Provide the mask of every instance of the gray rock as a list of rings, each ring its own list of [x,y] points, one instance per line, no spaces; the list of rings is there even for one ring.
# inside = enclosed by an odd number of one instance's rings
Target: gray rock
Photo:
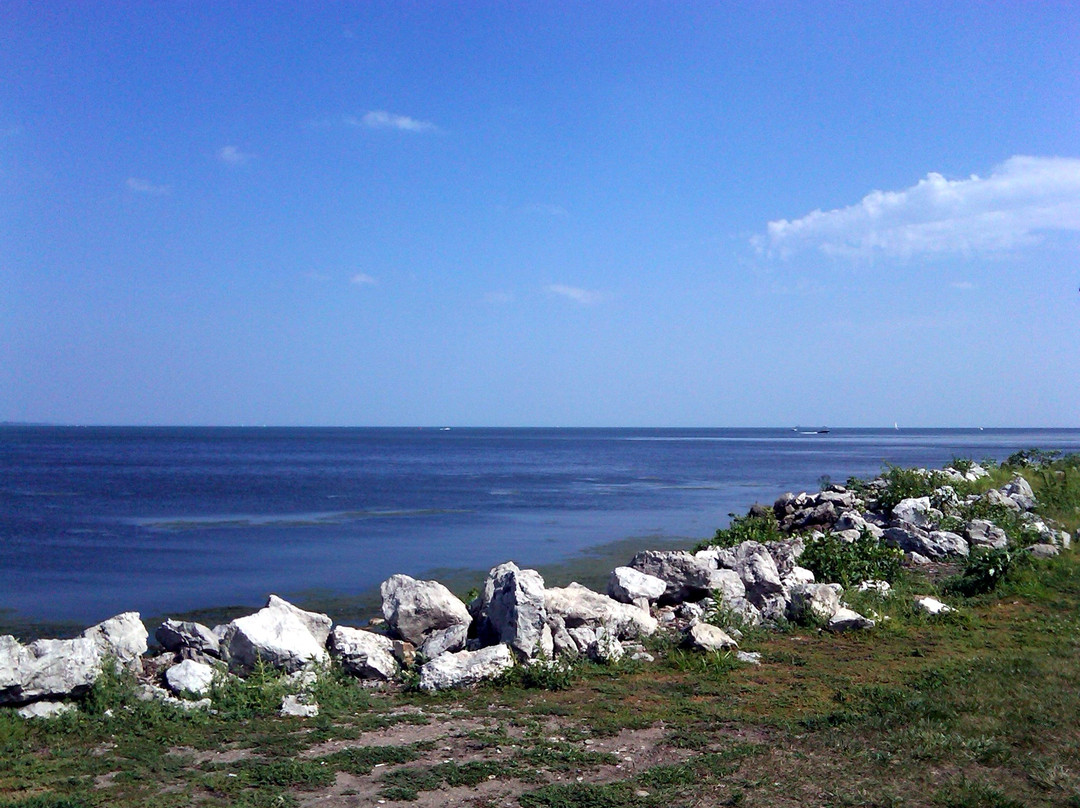
[[[432,659],[444,653],[458,651],[465,648],[468,637],[468,626],[461,624],[457,624],[446,628],[429,632],[424,641],[416,650],[426,659]]]
[[[873,627],[876,622],[850,609],[841,607],[833,616],[826,627],[830,631],[839,633],[847,631],[864,629]]]
[[[748,664],[757,665],[761,665],[762,654],[759,652],[748,652],[740,650],[736,652],[736,657],[738,661]]]
[[[564,588],[550,588],[545,591],[545,606],[549,617],[558,615],[567,629],[585,625],[595,629],[602,626],[612,628],[619,639],[632,639],[653,634],[659,625],[650,614],[634,606],[621,603],[604,595],[592,591],[576,582]],[[556,626],[552,625],[553,634],[557,632]]]
[[[400,671],[400,666],[394,654],[394,641],[382,635],[349,627],[336,626],[330,634],[330,648],[332,655],[339,659],[344,670],[351,675],[364,679],[390,680],[397,676]]]
[[[283,700],[279,713],[283,717],[315,717],[319,715],[319,706],[311,697],[306,694],[301,694],[297,695],[286,695]]]
[[[642,598],[649,602],[654,602],[666,593],[667,584],[664,580],[630,567],[622,566],[614,569],[611,574],[607,588],[607,594],[614,599],[624,603],[632,604]]]
[[[772,555],[765,546],[757,542],[747,541],[736,547],[736,570],[744,584],[748,599],[760,607],[759,601],[766,595],[780,593],[784,590],[780,575]]]
[[[726,604],[746,599],[746,586],[737,572],[732,569],[719,569],[713,571],[710,576],[710,591],[720,595],[721,603]]]
[[[125,612],[86,629],[81,636],[92,640],[100,650],[102,657],[114,659],[118,665],[136,671],[142,671],[141,659],[148,649],[148,632],[142,623],[138,612]]]
[[[543,631],[547,621],[544,580],[536,570],[520,570],[512,561],[492,568],[485,581],[478,613],[479,636],[485,644],[506,643],[523,659],[531,659],[541,650]]]
[[[669,551],[648,550],[637,553],[632,559],[629,566],[638,571],[663,580],[666,586],[664,594],[658,599],[661,604],[677,603],[687,600],[696,600],[709,594],[710,574],[714,567],[709,563],[685,551]]]
[[[44,719],[55,718],[70,712],[77,712],[75,705],[67,703],[50,701],[39,701],[27,705],[21,708],[17,711],[17,715],[25,719]]]
[[[215,657],[220,657],[220,649],[218,636],[209,628],[196,622],[184,621],[176,621],[168,618],[155,630],[155,639],[165,650],[174,653],[179,653],[186,649]]]
[[[326,663],[329,658],[325,646],[331,623],[330,618],[325,615],[303,611],[272,594],[266,607],[253,614],[234,620],[225,627],[221,641],[221,649],[231,671],[238,673],[250,672],[260,658],[272,667],[288,672],[293,672],[309,665]]]
[[[993,506],[1002,506],[1018,512],[1023,510],[1015,499],[1004,494],[1000,490],[994,489],[990,489],[983,495],[983,499],[989,504]]]
[[[496,677],[514,665],[514,654],[506,644],[486,647],[474,652],[464,651],[443,654],[424,664],[420,670],[420,688],[425,691],[433,691],[463,687]]]
[[[447,588],[437,581],[421,581],[399,574],[392,576],[381,584],[383,614],[393,632],[398,636],[418,646],[422,645],[430,633],[447,629],[458,625],[469,626],[472,618],[465,604],[451,593]]]
[[[719,652],[737,649],[738,643],[720,628],[709,624],[699,622],[691,626],[687,633],[687,640],[694,647],[707,652]]]
[[[1055,557],[1061,553],[1057,546],[1050,544],[1036,544],[1028,547],[1026,551],[1035,558],[1046,559]]]
[[[936,524],[935,516],[940,517],[940,513],[934,515],[929,497],[920,497],[916,498],[909,498],[902,500],[895,505],[891,514],[894,525],[912,526],[928,530]]]
[[[1004,486],[1000,490],[1005,496],[1014,501],[1021,510],[1026,511],[1032,510],[1035,506],[1036,502],[1033,490],[1027,480],[1021,476],[1016,476],[1012,481]]]
[[[973,519],[965,526],[964,535],[970,546],[975,547],[979,546],[1000,549],[1007,546],[1008,542],[1006,532],[990,521],[981,519]]]
[[[165,675],[165,681],[169,689],[176,695],[186,692],[201,696],[209,693],[213,682],[215,672],[213,667],[207,664],[191,660],[184,660],[166,670]]]
[[[799,621],[811,616],[824,620],[830,620],[840,609],[839,595],[834,588],[826,584],[806,584],[792,588],[787,614],[792,621]]]
[[[838,512],[841,512],[855,507],[856,503],[856,497],[854,493],[849,491],[844,491],[826,490],[818,494],[816,498],[819,503],[826,502],[831,503]]]
[[[85,636],[66,640],[42,639],[25,646],[10,635],[0,636],[0,703],[18,703],[50,698],[82,695],[92,686],[102,671],[103,659],[101,647],[96,640]]]
[[[969,548],[967,542],[957,534],[945,531],[935,531],[929,532],[909,525],[902,527],[893,527],[886,530],[883,539],[886,543],[898,547],[906,553],[915,553],[931,559],[942,559],[958,555],[965,556],[969,554]]]

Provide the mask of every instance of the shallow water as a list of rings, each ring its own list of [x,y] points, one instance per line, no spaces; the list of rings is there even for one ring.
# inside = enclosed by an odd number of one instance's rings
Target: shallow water
[[[836,481],[879,473],[883,464],[940,466],[955,456],[1001,460],[1014,451],[1035,446],[1080,451],[1080,430],[833,430],[827,434],[804,434],[788,429],[648,430],[630,429],[333,429],[75,428],[0,426],[0,608],[30,619],[90,623],[130,608],[149,614],[173,614],[207,606],[258,605],[270,591],[288,597],[316,591],[329,598],[354,598],[397,571],[420,576],[434,569],[484,570],[509,558],[528,566],[558,564],[596,547],[625,540],[690,543],[706,536],[755,501],[771,501],[783,491],[817,488],[824,475]]]

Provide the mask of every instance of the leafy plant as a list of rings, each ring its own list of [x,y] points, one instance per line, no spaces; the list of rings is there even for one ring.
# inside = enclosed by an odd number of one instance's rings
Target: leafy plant
[[[949,464],[950,467],[961,474],[967,474],[975,466],[975,462],[971,459],[954,456]]]
[[[846,587],[855,585],[865,580],[879,580],[892,581],[900,571],[903,554],[899,549],[885,544],[877,539],[865,528],[854,541],[848,542],[830,532],[807,539],[798,564],[813,571],[819,582],[839,583]]]
[[[772,512],[768,512],[764,515],[749,515],[742,517],[731,514],[732,520],[728,528],[718,529],[712,539],[699,543],[694,550],[700,550],[710,548],[724,548],[736,546],[745,541],[754,541],[763,543],[782,540],[788,538],[780,529],[775,516]]]
[[[1002,465],[1010,467],[1020,467],[1039,468],[1050,465],[1061,456],[1062,452],[1058,450],[1042,450],[1037,447],[1016,452],[1008,456]]]
[[[573,685],[578,674],[577,667],[563,660],[552,660],[542,656],[527,665],[517,664],[501,675],[497,683],[504,686],[514,686],[529,689],[538,689],[550,691],[569,690]]]
[[[963,571],[960,575],[949,578],[942,584],[945,592],[958,594],[968,597],[992,591],[1004,579],[1017,560],[1014,552],[1008,548],[993,549],[985,548],[977,548],[970,555]]]
[[[936,489],[948,484],[957,485],[948,476],[939,471],[931,471],[923,472],[918,469],[889,466],[881,476],[885,484],[885,488],[879,492],[877,497],[879,508],[887,513],[903,499],[932,496]]]

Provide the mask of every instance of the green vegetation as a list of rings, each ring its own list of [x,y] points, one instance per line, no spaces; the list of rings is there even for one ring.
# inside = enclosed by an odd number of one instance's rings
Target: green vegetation
[[[780,529],[774,514],[770,511],[763,515],[750,515],[741,517],[734,514],[728,514],[733,520],[728,528],[718,529],[712,539],[700,543],[693,549],[698,550],[714,547],[723,548],[735,546],[745,541],[755,541],[761,543],[782,540],[788,538]]]
[[[808,542],[801,562],[824,579],[852,582],[866,578],[893,580],[892,592],[846,592],[852,607],[878,616],[876,629],[836,636],[807,625],[744,633],[741,650],[762,652],[762,665],[741,664],[734,655],[688,651],[673,637],[651,637],[646,645],[657,661],[517,667],[497,683],[458,693],[428,695],[397,689],[367,689],[331,665],[313,685],[321,714],[313,719],[279,718],[280,700],[298,686],[264,667],[244,682],[223,677],[213,685],[214,713],[190,712],[135,698],[136,683],[129,676],[106,674],[82,701],[79,713],[31,723],[0,709],[0,808],[50,808],[349,805],[420,802],[536,808],[662,808],[697,805],[793,806],[1080,807],[1080,554],[1071,552],[1043,561],[1019,551],[978,551],[950,578],[942,567],[900,569],[895,551],[886,553],[866,535],[850,545],[828,534]],[[1032,484],[1047,517],[1077,520],[1080,472],[1076,457],[1053,457],[995,470],[995,483],[1020,470]],[[765,516],[726,529],[760,541],[776,526]],[[922,594],[940,596],[956,610],[931,618],[913,605]],[[912,481],[897,474],[898,488]]]
[[[854,541],[847,542],[830,532],[806,540],[804,551],[799,560],[799,564],[812,571],[818,581],[840,583],[846,588],[867,580],[881,580],[892,582],[900,572],[903,556],[902,552],[879,541],[864,529]]]

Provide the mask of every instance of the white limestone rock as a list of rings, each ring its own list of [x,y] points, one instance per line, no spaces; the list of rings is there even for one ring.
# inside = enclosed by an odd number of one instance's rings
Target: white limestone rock
[[[86,629],[81,636],[92,640],[98,647],[103,658],[113,658],[119,666],[139,672],[142,668],[141,661],[142,655],[146,653],[148,646],[148,632],[142,623],[138,612],[125,612]]]
[[[284,697],[279,713],[281,717],[299,717],[303,718],[312,717],[317,717],[319,714],[319,706],[311,697],[306,694],[300,694],[298,695],[288,695]]]
[[[425,663],[420,670],[420,690],[432,691],[464,687],[472,685],[484,680],[494,678],[514,666],[514,654],[508,645],[500,644],[473,651],[461,651],[454,653],[445,653]]]
[[[381,584],[382,612],[392,631],[399,637],[419,647],[423,645],[430,634],[457,626],[465,626],[466,632],[473,619],[465,604],[440,582],[418,580],[402,574],[392,576]]]
[[[971,547],[987,547],[1000,550],[1008,545],[1007,533],[992,522],[982,519],[973,519],[965,525],[964,536]]]
[[[637,553],[631,560],[630,567],[643,573],[665,581],[665,592],[656,599],[665,604],[699,599],[709,594],[711,572],[715,569],[715,558],[703,556],[699,558],[685,551],[669,551],[648,550]]]
[[[842,632],[871,628],[875,626],[875,621],[864,616],[846,607],[842,607],[832,616],[826,628],[830,631],[839,633]]]
[[[17,703],[59,697],[78,696],[88,691],[101,673],[103,664],[101,645],[96,640],[85,636],[66,640],[42,639],[24,646],[10,635],[0,636],[0,703]]]
[[[155,630],[155,639],[165,650],[174,653],[181,653],[186,649],[201,654],[220,657],[220,646],[218,637],[211,629],[206,626],[196,622],[167,619]]]
[[[394,641],[385,636],[371,632],[337,625],[330,634],[330,652],[339,659],[344,670],[351,675],[364,679],[392,680],[400,673],[400,666],[394,654]]]
[[[568,628],[586,625],[594,629],[603,626],[612,627],[619,639],[632,639],[653,634],[658,627],[658,621],[647,612],[635,606],[621,603],[605,595],[594,592],[575,582],[564,588],[550,588],[545,590],[545,607],[549,616],[558,615]],[[552,631],[557,630],[553,624]]]
[[[68,703],[49,701],[38,701],[24,706],[17,711],[17,715],[25,719],[47,719],[59,717],[67,713],[77,712],[77,706]]]
[[[811,616],[827,621],[831,619],[841,609],[839,595],[836,589],[827,584],[805,584],[792,588],[787,613],[787,617],[796,622]]]
[[[542,650],[544,629],[547,624],[547,612],[545,604],[545,586],[542,576],[535,570],[518,568],[513,562],[507,562],[492,569],[485,580],[478,611],[478,632],[481,640],[487,644],[506,643],[523,659],[532,659]]]
[[[328,616],[302,610],[271,594],[267,606],[255,613],[232,621],[224,629],[221,641],[221,648],[231,671],[239,673],[251,672],[260,658],[271,667],[290,673],[313,664],[325,664],[329,659],[325,644],[332,622]]]
[[[174,694],[179,695],[186,692],[201,696],[205,695],[210,692],[215,674],[214,667],[194,660],[186,659],[166,670],[165,675],[165,681],[168,687]]]
[[[633,604],[640,599],[644,599],[648,602],[654,602],[664,595],[667,585],[665,581],[657,577],[627,566],[619,566],[612,571],[607,587],[607,594],[614,599],[623,603]]]
[[[934,597],[927,596],[916,600],[916,604],[919,609],[930,615],[937,615],[954,611],[955,610]]]
[[[737,649],[738,643],[719,627],[706,623],[699,622],[691,626],[687,633],[687,640],[694,647],[707,652],[719,652]]]

